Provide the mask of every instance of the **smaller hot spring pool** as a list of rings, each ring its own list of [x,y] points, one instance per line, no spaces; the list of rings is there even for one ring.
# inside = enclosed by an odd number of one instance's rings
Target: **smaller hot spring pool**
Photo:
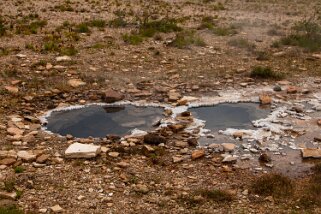
[[[243,129],[253,129],[252,121],[260,119],[265,118],[269,115],[271,111],[269,107],[261,106],[255,103],[225,103],[212,106],[198,107],[189,109],[192,113],[194,117],[205,121],[205,128],[215,132],[220,130],[224,130],[228,128]]]

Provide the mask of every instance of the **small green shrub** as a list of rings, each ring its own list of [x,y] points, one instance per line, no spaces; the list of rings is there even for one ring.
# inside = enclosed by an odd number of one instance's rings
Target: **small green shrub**
[[[288,36],[281,38],[279,42],[282,45],[293,46],[297,46],[303,48],[308,51],[311,52],[321,51],[321,27],[317,20],[313,20],[309,19],[310,20],[306,20],[298,22],[293,28],[294,32]]]
[[[24,172],[25,169],[21,166],[16,166],[14,169],[15,173],[20,173]]]
[[[200,46],[204,46],[206,45],[204,41],[198,36],[196,35],[194,31],[184,31],[176,33],[176,37],[175,38],[169,45],[173,47],[182,48],[186,48],[192,45]]]
[[[143,37],[141,35],[137,34],[124,34],[123,36],[123,40],[127,43],[131,44],[132,45],[137,45],[143,42]]]
[[[273,173],[271,174],[267,174],[263,175],[254,181],[254,182],[251,186],[251,191],[252,189],[253,193],[258,194],[264,196],[272,196],[275,198],[283,198],[288,197],[293,195],[295,187],[293,181],[289,178],[285,176],[280,174]]]
[[[273,71],[271,68],[267,67],[258,66],[254,68],[253,68],[250,74],[251,77],[254,78],[270,79],[274,79],[278,80],[283,78],[284,76],[284,75],[278,72]]]
[[[5,35],[6,33],[7,27],[5,26],[5,22],[0,15],[0,37]]]
[[[71,46],[67,47],[61,47],[60,50],[60,54],[62,55],[73,56],[77,54],[78,52],[78,51],[74,46]]]
[[[229,202],[233,200],[235,200],[234,199],[233,195],[229,192],[225,190],[215,189],[211,189],[213,190],[202,190],[200,191],[200,195],[201,195],[209,200],[211,200],[217,202]]]
[[[253,51],[255,49],[255,45],[254,44],[249,42],[247,39],[241,38],[233,38],[235,39],[231,39],[228,43],[230,45],[234,47],[240,48],[243,49],[247,49],[249,51]]]
[[[321,206],[321,164],[319,163],[312,168],[313,174],[311,178],[309,179],[308,183],[303,192],[299,200],[299,204],[297,204],[301,207],[307,208],[311,208],[315,206]]]
[[[8,192],[13,192],[15,189],[15,180],[13,179],[6,179],[4,182],[4,189]]]
[[[77,25],[76,26],[75,31],[79,33],[90,33],[90,30],[88,24],[89,23],[83,22]]]
[[[6,207],[0,207],[0,213],[3,214],[24,214],[24,212],[15,206],[8,206]]]
[[[104,28],[106,25],[106,21],[102,19],[93,19],[95,20],[91,20],[89,23],[90,26],[100,28]]]

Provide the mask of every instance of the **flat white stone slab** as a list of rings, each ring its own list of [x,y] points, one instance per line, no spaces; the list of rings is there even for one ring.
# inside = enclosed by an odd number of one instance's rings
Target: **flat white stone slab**
[[[73,143],[73,144],[69,146],[65,152],[65,157],[68,158],[91,158],[95,157],[99,154],[101,150],[101,146],[97,146],[92,144],[85,144],[77,143]]]

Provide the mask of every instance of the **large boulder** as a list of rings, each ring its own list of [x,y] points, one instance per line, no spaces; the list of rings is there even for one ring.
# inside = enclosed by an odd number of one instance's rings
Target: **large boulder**
[[[123,100],[125,96],[123,94],[111,89],[109,90],[108,90],[102,93],[102,100],[107,103],[112,103]]]
[[[166,143],[166,138],[161,136],[157,134],[151,133],[150,133],[144,136],[144,143],[147,144],[154,145],[158,145],[162,143],[166,144],[164,143]]]
[[[65,157],[68,158],[93,158],[97,156],[100,152],[102,147],[91,144],[84,144],[78,143],[74,143],[70,145],[65,152]]]
[[[321,149],[314,149],[306,148],[301,150],[302,154],[302,157],[305,158],[321,158]]]

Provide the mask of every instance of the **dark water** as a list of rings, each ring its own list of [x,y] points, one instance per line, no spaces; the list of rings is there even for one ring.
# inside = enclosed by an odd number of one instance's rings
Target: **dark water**
[[[122,135],[129,134],[131,130],[136,128],[142,130],[150,130],[157,121],[163,117],[163,108],[147,107],[136,107],[131,105],[121,106],[103,106],[93,105],[84,108],[72,110],[53,112],[48,119],[47,129],[52,132],[62,135],[72,134],[74,137],[85,138],[90,136],[95,137],[104,137],[109,134]]]
[[[228,128],[245,129],[252,129],[254,128],[251,121],[267,117],[271,111],[270,108],[262,108],[259,104],[251,103],[238,103],[234,104],[224,103],[226,104],[221,104],[213,106],[202,107],[192,108],[188,110],[192,112],[194,117],[206,121],[205,126],[208,130],[215,131],[224,130]]]

